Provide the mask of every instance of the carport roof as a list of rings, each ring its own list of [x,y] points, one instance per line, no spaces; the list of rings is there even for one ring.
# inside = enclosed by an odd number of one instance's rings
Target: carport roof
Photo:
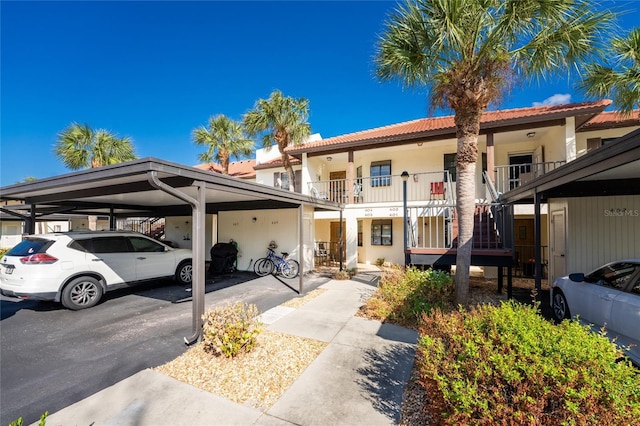
[[[506,203],[533,203],[535,194],[538,193],[542,202],[552,198],[623,195],[640,195],[640,128],[606,145],[586,154],[515,189],[502,194],[500,200]]]
[[[195,199],[198,190],[194,183],[203,182],[206,189],[207,214],[228,210],[295,208],[301,205],[311,205],[317,210],[340,210],[342,205],[325,200],[321,200],[305,195],[275,188],[154,158],[145,158],[133,161],[46,178],[31,182],[12,185],[0,188],[0,200],[16,200],[24,204],[3,206],[6,210],[23,211],[35,205],[37,214],[60,212],[79,214],[127,216],[171,215],[190,215],[192,210],[189,204],[162,190],[151,183],[153,174],[162,182]]]

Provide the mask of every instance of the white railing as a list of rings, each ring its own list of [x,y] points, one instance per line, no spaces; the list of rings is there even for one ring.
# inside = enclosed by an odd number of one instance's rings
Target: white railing
[[[325,199],[346,204],[397,202],[403,202],[403,183],[401,175],[390,175],[386,176],[354,178],[353,188],[349,188],[349,179],[341,179],[326,181],[309,182],[309,195],[318,198]],[[447,171],[410,174],[407,183],[407,201],[454,200],[455,184],[452,183]]]
[[[503,166],[495,166],[496,186],[497,193],[503,193],[516,188],[530,181],[531,180],[559,167],[567,162],[564,161],[552,161],[554,162],[532,163]]]
[[[411,248],[425,248],[429,249],[452,248],[457,248],[456,213],[456,205],[449,203],[437,205],[428,205],[408,208],[409,230],[408,241]],[[500,249],[505,247],[505,241],[503,237],[506,232],[503,214],[498,215],[493,214],[503,206],[499,203],[478,203],[475,208],[474,221],[474,231],[472,243],[473,249]]]

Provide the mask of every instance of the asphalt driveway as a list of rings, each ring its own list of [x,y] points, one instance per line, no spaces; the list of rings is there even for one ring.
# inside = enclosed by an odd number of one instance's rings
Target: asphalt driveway
[[[170,281],[157,281],[133,288],[107,293],[99,305],[83,311],[70,311],[55,303],[26,301],[0,297],[0,422],[4,426],[22,415],[26,425],[36,421],[44,411],[54,412],[112,385],[144,369],[162,364],[178,356],[187,349],[182,339],[191,335],[192,306],[190,302],[190,291]],[[239,301],[256,304],[261,313],[297,295],[292,289],[272,276],[257,278],[250,272],[238,272],[207,280],[205,307]],[[310,275],[304,279],[305,293],[328,281],[328,277]],[[282,280],[297,289],[297,280]]]

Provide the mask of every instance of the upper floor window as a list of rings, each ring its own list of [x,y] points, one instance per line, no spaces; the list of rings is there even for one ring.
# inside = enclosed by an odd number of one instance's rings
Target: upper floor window
[[[387,186],[391,185],[391,160],[386,160],[384,161],[372,162],[370,167],[371,185],[372,187]]]
[[[289,176],[287,172],[274,172],[274,187],[279,188],[285,190],[290,190]],[[297,187],[295,188],[295,192],[301,193],[302,174],[300,170],[294,170],[296,182]]]
[[[279,188],[285,190],[289,190],[289,177],[287,172],[278,172],[274,173],[274,187]]]
[[[449,154],[444,154],[444,170],[449,172],[449,174],[451,177],[451,181],[454,182],[456,181],[456,153],[453,153]],[[447,177],[445,173],[445,182],[447,179]]]

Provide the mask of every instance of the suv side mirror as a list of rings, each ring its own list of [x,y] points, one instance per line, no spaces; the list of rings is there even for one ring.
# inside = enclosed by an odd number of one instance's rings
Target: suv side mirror
[[[584,273],[571,273],[573,274],[569,274],[569,278],[571,281],[578,282],[583,282],[585,277],[584,278]]]

